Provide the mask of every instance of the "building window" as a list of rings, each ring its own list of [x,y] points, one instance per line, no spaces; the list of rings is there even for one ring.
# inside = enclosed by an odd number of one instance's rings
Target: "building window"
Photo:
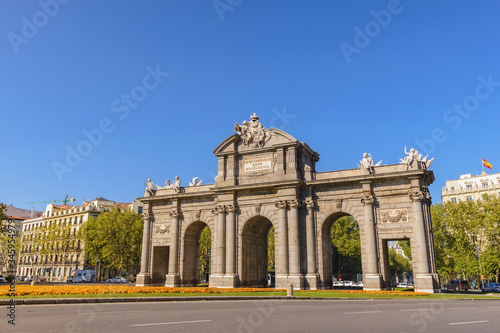
[[[451,202],[457,203],[457,199],[455,198],[451,198]]]
[[[143,210],[143,207],[138,207],[138,214],[142,214]]]
[[[472,189],[472,185],[466,185],[466,189]]]
[[[483,188],[487,188],[488,186],[488,184],[486,183],[481,184],[483,185]]]
[[[466,199],[468,201],[472,201],[472,197],[471,196],[467,196]]]

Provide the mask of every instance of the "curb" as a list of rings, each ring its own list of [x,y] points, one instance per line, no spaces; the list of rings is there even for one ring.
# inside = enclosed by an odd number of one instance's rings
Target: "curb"
[[[154,302],[174,302],[197,301],[212,301],[263,300],[307,300],[330,301],[371,301],[375,300],[392,301],[405,301],[409,299],[375,298],[354,298],[334,297],[280,296],[195,296],[191,297],[118,297],[96,298],[47,298],[25,299],[15,299],[15,305],[35,305],[58,304],[70,304],[93,303],[121,303]],[[495,299],[483,299],[465,298],[458,300],[477,301],[490,301]],[[11,304],[11,299],[0,299],[0,306]],[[441,301],[447,301],[446,298]],[[434,299],[437,301],[440,299]]]

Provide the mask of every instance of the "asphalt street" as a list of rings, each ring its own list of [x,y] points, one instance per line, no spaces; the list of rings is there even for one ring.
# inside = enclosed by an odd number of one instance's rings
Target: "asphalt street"
[[[204,301],[133,303],[48,305],[20,305],[16,307],[16,326],[8,324],[7,309],[3,305],[0,326],[0,332],[197,332],[387,332],[500,332],[500,301],[438,300],[365,300],[321,301],[299,300],[261,300],[257,301]]]

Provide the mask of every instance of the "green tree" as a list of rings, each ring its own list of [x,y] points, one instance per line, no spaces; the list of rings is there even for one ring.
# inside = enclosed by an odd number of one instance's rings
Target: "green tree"
[[[357,274],[362,272],[361,261],[361,251],[360,242],[359,225],[353,217],[349,216],[345,216],[340,218],[334,222],[331,228],[331,234],[333,254],[333,268],[334,274],[341,275],[343,279],[354,279]]]
[[[274,273],[275,271],[275,238],[274,227],[273,227],[269,230],[268,235],[268,272],[270,272]]]
[[[103,212],[96,218],[90,218],[80,229],[80,234],[84,242],[84,249],[88,256],[90,263],[95,265],[98,262],[108,268],[113,269],[121,270],[130,265],[140,264],[143,227],[143,221],[141,215],[129,210],[122,212],[116,208],[109,211]]]
[[[200,280],[205,279],[205,273],[210,271],[210,262],[211,240],[211,234],[210,229],[207,225],[202,231],[200,235],[200,247],[199,268]]]
[[[407,276],[412,274],[412,265],[410,260],[398,254],[394,248],[390,248],[388,253],[389,257],[389,261],[390,267],[391,277],[398,277],[398,280],[402,280],[405,273]]]

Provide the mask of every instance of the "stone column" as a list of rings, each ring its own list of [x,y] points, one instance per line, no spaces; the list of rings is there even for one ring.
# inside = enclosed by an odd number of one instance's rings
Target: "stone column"
[[[287,205],[286,201],[278,201],[275,205],[278,209],[278,228],[277,232],[278,236],[278,243],[275,249],[276,251],[276,288],[285,288],[288,282],[289,263],[288,252],[288,232],[286,210]]]
[[[166,278],[165,286],[170,287],[176,287],[180,285],[179,262],[179,221],[181,213],[177,211],[173,211],[168,214],[172,218],[171,237],[171,243],[169,251],[169,261],[168,272]]]
[[[217,263],[216,261],[217,271],[220,276],[225,275],[225,263],[226,257],[225,259],[226,233],[226,206],[218,206],[217,234],[216,232],[217,242],[216,255]]]
[[[318,283],[318,278],[316,260],[316,232],[314,217],[314,210],[316,203],[313,199],[308,199],[306,202],[308,213],[306,221],[306,232],[307,242],[306,246],[307,250],[307,273],[306,277],[309,289],[317,289]]]
[[[288,202],[290,208],[288,222],[288,233],[289,255],[289,271],[290,275],[296,275],[300,274],[300,253],[299,230],[298,209],[301,204],[299,200],[293,200]]]
[[[234,279],[233,283],[230,281],[225,281],[231,285],[236,283],[235,277],[236,279],[236,213],[237,207],[234,205],[228,205],[227,210],[228,214],[226,222],[226,264],[225,273],[228,279]]]
[[[150,248],[150,243],[151,237],[150,233],[152,216],[146,212],[143,216],[144,223],[143,232],[142,248],[141,263],[141,267],[140,272],[137,276],[136,281],[136,286],[141,286],[150,285],[149,255],[151,249]]]
[[[361,199],[361,202],[364,206],[364,219],[365,247],[365,257],[362,258],[365,262],[363,266],[366,271],[364,272],[364,290],[381,290],[382,284],[381,276],[379,271],[377,245],[377,238],[375,230],[373,207],[374,199],[370,189],[368,193],[365,188],[364,194]],[[372,186],[368,183],[363,186],[371,187]]]
[[[422,292],[428,292],[432,293],[438,290],[437,281],[437,274],[432,274],[430,256],[430,252],[427,243],[425,224],[422,208],[422,201],[424,200],[425,196],[423,192],[418,190],[413,190],[409,195],[412,202],[413,232],[414,237],[411,240],[411,246],[413,262],[414,275],[415,291]]]

